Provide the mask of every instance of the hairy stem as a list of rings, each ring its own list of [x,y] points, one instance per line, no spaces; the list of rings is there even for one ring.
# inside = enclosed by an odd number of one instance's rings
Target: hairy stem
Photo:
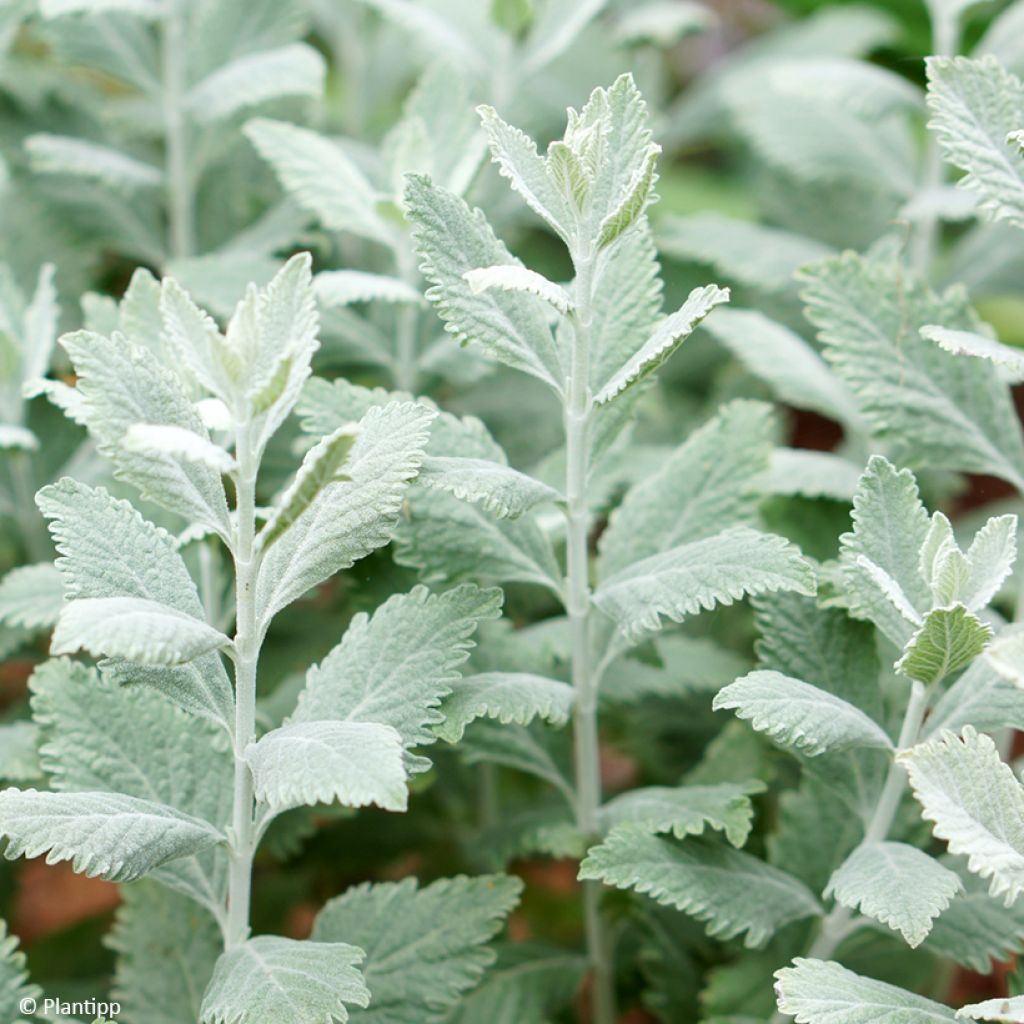
[[[593,258],[589,253],[577,261],[576,305],[568,395],[564,411],[566,442],[567,555],[566,604],[571,638],[577,828],[588,838],[598,835],[598,813],[601,803],[601,790],[596,681],[591,665],[590,622],[591,601],[588,562],[588,540],[590,524],[587,485],[591,399],[589,388],[593,277]],[[592,981],[592,1019],[595,1024],[613,1024],[615,1017],[614,985],[611,946],[600,906],[602,887],[598,881],[583,882],[583,906],[588,957]]]
[[[169,251],[172,259],[181,259],[193,255],[195,250],[194,227],[194,204],[191,178],[188,167],[187,126],[185,119],[186,65],[185,12],[182,0],[171,0],[162,27],[163,117],[166,149],[165,172],[169,227]]]
[[[256,461],[253,454],[249,431],[247,427],[238,434],[236,453],[239,466],[237,482],[237,522],[235,552],[236,594],[234,772],[234,783],[227,925],[225,940],[228,948],[245,941],[249,931],[249,924],[253,859],[257,840],[254,824],[252,775],[244,756],[256,733],[256,672],[259,649],[259,640],[256,621],[256,560],[254,556]]]

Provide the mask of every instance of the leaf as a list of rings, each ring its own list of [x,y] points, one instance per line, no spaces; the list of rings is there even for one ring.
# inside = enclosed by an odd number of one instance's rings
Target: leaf
[[[257,549],[265,551],[295,522],[325,488],[332,484],[351,481],[351,477],[343,472],[356,441],[357,433],[353,425],[344,425],[322,439],[307,452],[293,481],[275,501],[267,520],[257,539]]]
[[[797,1024],[949,1024],[956,1019],[952,1009],[884,982],[858,975],[834,962],[797,957],[793,966],[776,971],[776,992],[780,1011],[795,1018]]]
[[[101,488],[91,488],[66,478],[41,490],[36,500],[44,516],[51,520],[50,529],[60,556],[56,564],[63,577],[68,600],[132,597],[165,605],[198,621],[204,613],[197,591],[172,537],[165,531],[144,520],[129,503],[113,498]],[[151,669],[143,680],[164,690],[177,703],[195,713],[202,714],[226,726],[233,718],[233,698],[230,684],[217,656],[212,654],[186,667]]]
[[[897,671],[928,684],[936,682],[964,668],[984,650],[992,635],[992,630],[964,608],[962,604],[957,603],[948,608],[937,608],[926,615],[923,623],[908,643],[903,655],[896,664]]]
[[[1004,219],[1024,228],[1024,162],[1006,137],[1024,124],[1024,84],[990,56],[980,59],[933,57],[927,59],[928,103],[933,117],[928,126],[937,134],[947,160],[967,173],[958,184],[976,194],[982,212],[995,221]]]
[[[387,810],[402,811],[408,806],[401,734],[389,726],[371,722],[347,721],[306,721],[283,726],[266,734],[246,750],[245,757],[252,771],[256,798],[276,814],[293,807],[338,801],[344,806],[359,807],[374,804]]]
[[[203,1024],[298,1024],[344,1024],[350,1017],[348,1006],[366,1006],[371,997],[358,966],[364,959],[363,950],[349,944],[300,941],[273,936],[257,936],[226,951],[218,959],[202,1002],[200,1019]]]
[[[318,302],[323,306],[329,308],[359,303],[383,302],[409,304],[421,304],[424,298],[417,290],[401,279],[354,270],[338,270],[318,272],[313,279],[314,288]]]
[[[485,672],[464,677],[453,683],[452,691],[445,699],[441,708],[445,720],[435,728],[438,737],[449,743],[457,743],[462,737],[468,724],[481,717],[495,719],[505,724],[514,723],[524,726],[539,717],[555,727],[568,723],[573,703],[573,689],[569,684],[524,672]]]
[[[997,646],[1005,637],[1001,636],[989,649],[985,657],[975,660],[941,696],[929,713],[922,735],[929,736],[943,729],[958,733],[967,723],[982,731],[996,730],[1007,726],[1019,728],[1018,723],[1024,720],[1024,692],[1003,673],[1004,663],[996,664],[993,654]]]
[[[832,876],[824,893],[824,897],[834,896],[837,903],[873,918],[899,932],[912,948],[919,946],[930,932],[933,922],[949,905],[962,886],[958,876],[918,849],[903,843],[883,841],[861,844]]]
[[[766,733],[777,742],[811,757],[833,750],[866,747],[885,750],[893,750],[892,741],[883,729],[860,709],[825,690],[777,672],[760,670],[753,672],[725,687],[714,697],[713,710],[736,709],[739,718],[750,721],[755,730]]]
[[[565,315],[575,308],[574,303],[565,289],[537,273],[521,266],[499,265],[474,269],[466,272],[464,276],[474,294],[479,294],[494,289],[509,292],[518,292],[533,295],[549,304],[556,312]]]
[[[342,640],[320,663],[309,670],[305,688],[299,698],[291,723],[308,723],[326,720],[341,722],[374,722],[396,728],[406,750],[435,742],[434,728],[444,720],[438,709],[460,675],[460,667],[466,660],[478,622],[499,616],[501,592],[464,585],[439,595],[430,595],[423,586],[388,599],[370,618],[360,612],[353,619]],[[421,771],[429,765],[423,757],[410,757],[406,763],[410,771]]]
[[[829,453],[802,449],[778,448],[772,451],[768,470],[756,480],[756,488],[770,494],[814,498],[824,498],[844,502],[852,502],[860,477],[860,467],[846,458]]]
[[[56,623],[63,600],[63,582],[60,574],[51,563],[41,563],[32,565],[21,566],[10,571],[0,581],[0,620],[7,625],[32,629],[49,629]]]
[[[573,785],[568,781],[569,767],[569,751],[568,740],[564,733],[540,727],[536,722],[529,727],[514,725],[503,725],[480,719],[469,728],[461,741],[459,753],[467,764],[489,763],[502,766],[537,777],[558,791],[573,807],[576,799]],[[546,839],[566,840],[566,829],[557,827],[553,831],[548,829]],[[580,839],[574,826],[567,836],[574,845]]]
[[[541,503],[558,503],[564,500],[558,491],[539,481],[506,465],[482,459],[440,456],[427,456],[416,479],[419,485],[444,491],[463,501],[477,503],[488,512],[502,518],[517,518]]]
[[[362,172],[339,145],[322,135],[286,122],[257,118],[247,123],[244,131],[259,153],[271,166],[289,195],[301,206],[316,215],[326,229],[346,232],[390,246],[394,234],[376,210],[377,196]]]
[[[1017,555],[1017,537],[1018,519],[1016,515],[1005,515],[990,518],[976,534],[966,554],[969,567],[969,577],[960,594],[969,611],[980,611],[994,598],[1010,574]]]
[[[1024,791],[1009,766],[1002,762],[993,741],[966,725],[960,738],[947,731],[899,755],[898,759],[906,768],[914,794],[921,806],[923,816],[934,823],[934,835],[948,843],[950,852],[967,856],[969,869],[989,881],[990,894],[1012,902],[1024,889]]]
[[[39,731],[37,726],[31,722],[18,720],[0,726],[0,780],[6,783],[25,784],[39,781],[43,776],[38,755]]]
[[[445,1013],[455,1006],[461,994],[476,984],[495,957],[488,945],[518,901],[523,884],[517,878],[500,875],[443,879],[421,888],[412,877],[399,882],[357,886],[326,904],[314,923],[313,938],[320,941],[345,938],[366,949],[365,979],[372,995],[369,1008],[351,1015],[361,1024],[424,1024],[445,1019]]]
[[[691,615],[718,605],[728,605],[744,596],[786,590],[813,595],[815,586],[813,570],[793,545],[779,537],[768,535],[741,526],[726,530],[715,536],[683,545],[639,561],[604,581],[593,596],[595,604],[618,624],[627,640],[634,643],[646,634],[660,629],[662,617],[678,622]]]
[[[611,245],[636,223],[654,197],[652,191],[657,178],[656,169],[657,159],[661,152],[661,146],[652,143],[645,154],[644,162],[635,168],[620,197],[616,206],[604,217],[599,226],[597,244],[599,248],[605,248]]]
[[[24,1018],[20,1017],[27,1000],[33,1004],[42,1000],[42,990],[37,986],[29,983],[25,955],[19,948],[17,937],[8,935],[6,923],[0,919],[0,1013],[14,1024],[25,1024]]]
[[[725,833],[727,839],[735,847],[743,846],[751,830],[754,811],[749,794],[761,792],[765,787],[758,780],[745,783],[721,783],[712,785],[648,786],[625,792],[611,799],[599,809],[599,819],[606,832],[627,825],[655,834],[670,833],[678,839],[702,834],[707,826]]]
[[[166,862],[196,853],[222,842],[223,837],[212,825],[162,804],[114,793],[56,793],[8,788],[0,792],[0,834],[9,839],[4,854],[10,861],[21,856],[32,858],[47,852],[46,863],[70,861],[75,872],[120,882],[137,880]]]
[[[323,90],[326,67],[323,57],[311,47],[303,43],[294,43],[274,49],[243,55],[228,62],[208,75],[191,88],[185,100],[199,124],[213,123],[234,115],[242,109],[284,96],[319,96]]]
[[[828,259],[804,272],[806,311],[825,346],[825,355],[855,396],[877,439],[887,444],[894,461],[916,466],[996,475],[1016,486],[1024,485],[1024,439],[1006,387],[995,368],[979,361],[960,361],[919,336],[922,326],[939,323],[951,328],[973,330],[977,327],[963,291],[955,288],[939,296],[915,280],[908,280],[891,262],[850,254]]]
[[[408,483],[415,477],[428,437],[427,428],[435,414],[424,406],[409,402],[396,403],[369,409],[357,426],[357,436],[346,465],[347,481],[332,483],[323,488],[262,559],[257,585],[257,604],[261,621],[266,622],[280,610],[335,573],[349,566],[391,539]]]
[[[997,340],[971,331],[950,329],[937,325],[932,324],[921,327],[921,336],[934,342],[943,350],[957,356],[972,357],[986,360],[1003,369],[1008,381],[1014,383],[1024,378],[1024,354],[1017,348],[1003,344]]]
[[[32,169],[38,173],[64,175],[91,180],[112,189],[129,191],[160,186],[164,176],[157,167],[110,147],[75,137],[46,133],[38,133],[26,137],[24,144],[29,156]]]
[[[404,199],[423,273],[431,285],[426,294],[445,324],[445,330],[465,346],[472,342],[480,346],[490,357],[540,379],[559,392],[568,373],[549,326],[544,305],[533,295],[493,289],[475,294],[464,274],[479,268],[521,265],[495,236],[482,211],[473,210],[458,196],[432,184],[422,175],[408,175]]]
[[[167,455],[184,462],[199,463],[223,475],[236,472],[238,468],[237,462],[228,452],[205,437],[180,427],[163,425],[135,424],[125,433],[124,446],[126,450],[143,454]]]
[[[615,829],[602,844],[590,850],[580,869],[580,879],[597,879],[615,887],[648,895],[659,903],[686,912],[704,922],[711,936],[725,941],[745,933],[744,944],[752,949],[761,946],[786,923],[820,914],[820,907],[810,891],[794,878],[741,851],[693,838],[680,843],[625,826]]]
[[[732,525],[756,525],[759,497],[749,486],[750,480],[767,469],[771,449],[772,411],[767,404],[740,400],[725,404],[714,418],[690,435],[686,442],[674,450],[654,472],[634,485],[611,515],[599,542],[601,578],[608,578],[640,560],[683,543],[707,538]]]
[[[729,300],[729,291],[713,285],[693,289],[680,309],[664,318],[641,348],[615,373],[594,398],[594,402],[598,405],[608,402],[658,368],[692,332],[696,325],[708,315],[714,307]]]
[[[969,1019],[987,1021],[1010,1022],[1010,1024],[1019,1024],[1024,1021],[1024,996],[1020,995],[1006,998],[995,998],[962,1007],[956,1013],[957,1019]]]

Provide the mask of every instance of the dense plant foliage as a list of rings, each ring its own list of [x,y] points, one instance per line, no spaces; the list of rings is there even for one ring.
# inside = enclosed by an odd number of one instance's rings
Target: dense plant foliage
[[[150,1024],[546,1024],[630,1021],[833,1024],[1024,1020],[1024,792],[1013,766],[1024,718],[1024,573],[1017,564],[1024,438],[1012,391],[1024,373],[1024,2],[788,6],[788,10],[561,0],[18,0],[0,14],[3,184],[0,241],[1,655],[0,788],[0,1021]]]

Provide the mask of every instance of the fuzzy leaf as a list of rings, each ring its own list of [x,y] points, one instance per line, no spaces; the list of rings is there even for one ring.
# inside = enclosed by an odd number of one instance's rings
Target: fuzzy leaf
[[[49,629],[56,623],[63,601],[64,589],[61,575],[51,563],[20,566],[6,574],[0,582],[0,621],[7,625],[32,629]]]
[[[39,742],[39,729],[33,722],[17,720],[0,726],[0,780],[7,784],[30,784],[43,778],[43,772],[39,762],[38,748]]]
[[[423,303],[423,297],[417,290],[401,279],[354,270],[321,271],[314,276],[313,283],[318,302],[323,306],[329,308],[357,303],[381,302],[409,304]]]
[[[642,163],[635,167],[633,174],[623,189],[617,204],[604,218],[599,225],[597,242],[598,248],[606,248],[620,238],[622,234],[633,226],[644,212],[652,199],[652,190],[657,179],[656,163],[661,150],[660,146],[652,144],[648,149]]]
[[[338,801],[344,806],[360,807],[372,804],[394,811],[406,810],[407,801],[402,737],[394,728],[373,722],[347,721],[307,721],[288,725],[272,730],[247,749],[245,756],[252,771],[256,798],[276,814],[293,807]]]
[[[47,863],[70,861],[75,872],[121,882],[136,880],[168,861],[194,854],[222,842],[222,835],[208,823],[151,800],[100,792],[58,793],[11,789],[0,791],[0,834],[9,840],[4,853],[8,859],[39,856],[45,852]]]
[[[125,450],[144,454],[167,455],[185,462],[200,463],[221,474],[231,474],[239,468],[234,458],[226,451],[205,437],[180,427],[167,425],[135,424],[127,432],[124,439]]]
[[[962,887],[959,877],[920,850],[902,843],[886,841],[862,844],[850,855],[832,876],[824,893],[825,897],[833,896],[839,904],[861,912],[900,932],[910,947],[918,947],[931,930],[934,919],[944,911]]]
[[[996,595],[1010,574],[1017,555],[1017,537],[1018,519],[1016,515],[1005,515],[990,518],[976,534],[966,554],[969,567],[968,578],[960,593],[960,598],[970,611],[977,612],[984,608]]]
[[[519,292],[532,295],[543,300],[559,313],[565,315],[574,308],[574,303],[564,288],[550,281],[542,275],[521,266],[499,265],[471,270],[464,275],[474,294],[478,294],[494,289],[509,292]]]
[[[555,726],[565,725],[569,719],[573,703],[573,690],[569,684],[524,672],[486,672],[464,677],[453,683],[452,691],[440,707],[445,719],[435,730],[439,737],[449,743],[457,743],[463,736],[466,726],[480,717],[495,719],[505,724],[526,725],[538,717]]]
[[[42,998],[42,990],[37,986],[29,983],[25,955],[20,951],[17,937],[8,935],[6,922],[0,920],[0,1012],[5,1020],[9,1020],[14,1024],[26,1024],[22,1014],[26,999],[38,1003]]]
[[[344,1024],[350,1017],[348,1006],[367,1006],[370,995],[358,966],[364,959],[363,950],[349,944],[300,941],[273,936],[257,936],[223,953],[217,962],[202,1002],[200,1019],[203,1024],[303,1024]]]
[[[965,356],[987,360],[1002,368],[1008,380],[1017,383],[1024,378],[1024,353],[1015,347],[1003,344],[997,340],[971,331],[949,329],[936,324],[922,326],[920,334],[925,338],[936,343],[940,348],[956,356]]]
[[[988,880],[991,894],[1012,901],[1024,890],[1024,790],[1008,765],[1002,762],[992,739],[966,725],[960,738],[947,731],[899,755],[899,761],[906,767],[914,793],[922,808],[923,817],[934,823],[934,835],[948,842],[951,853],[967,856],[969,869]]]
[[[964,668],[982,652],[992,636],[992,630],[958,603],[948,608],[939,608],[927,613],[921,626],[914,634],[896,665],[897,670],[912,678],[930,685]]]
[[[886,750],[893,749],[892,741],[883,729],[860,709],[829,692],[778,672],[761,670],[753,672],[722,689],[713,699],[713,710],[736,709],[739,718],[750,721],[753,729],[767,734],[778,743],[811,757],[832,750],[865,747]]]
[[[844,502],[852,502],[860,477],[860,467],[846,458],[829,453],[803,449],[777,448],[771,453],[768,471],[756,479],[756,488],[769,494],[823,498]]]
[[[745,934],[745,946],[760,947],[785,923],[820,914],[820,907],[811,892],[795,878],[743,852],[699,839],[688,839],[681,843],[626,826],[614,830],[601,845],[592,848],[581,865],[579,878],[600,880],[617,888],[632,890],[692,915],[704,922],[710,935],[723,940]]]
[[[482,459],[439,456],[428,456],[424,461],[417,479],[418,484],[450,493],[460,500],[479,504],[488,512],[499,517],[517,518],[537,505],[544,503],[557,503],[563,500],[558,491],[529,476],[503,464]]]
[[[979,1003],[971,1004],[961,1007],[956,1014],[956,1018],[984,1021],[1006,1022],[1006,1024],[1024,1024],[1024,996],[1018,996],[990,999]]]
[[[352,1014],[352,1020],[361,1024],[426,1024],[443,1020],[463,992],[475,986],[495,955],[486,943],[497,933],[516,904],[523,884],[515,877],[497,875],[443,879],[422,888],[411,877],[400,882],[358,886],[329,902],[317,917],[312,937],[319,941],[344,939],[359,944],[366,952],[364,975],[372,997],[368,1008]]]
[[[815,589],[814,572],[795,547],[780,537],[764,534],[741,526],[726,530],[715,536],[679,546],[635,563],[604,581],[594,595],[594,603],[616,622],[628,640],[635,643],[646,634],[660,629],[662,616],[678,623],[688,616],[719,605],[728,605],[746,595],[785,591],[813,594]]]
[[[24,144],[29,156],[32,168],[38,173],[64,175],[90,180],[113,189],[128,190],[157,187],[162,183],[163,175],[157,167],[112,148],[78,138],[39,132],[26,138]]]

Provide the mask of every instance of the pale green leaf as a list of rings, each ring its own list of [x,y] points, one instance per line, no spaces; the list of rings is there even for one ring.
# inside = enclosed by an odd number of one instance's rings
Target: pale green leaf
[[[522,884],[516,877],[486,874],[480,877],[443,879],[422,888],[411,877],[400,882],[358,886],[329,902],[318,915],[313,932],[314,940],[348,940],[366,950],[364,975],[371,994],[370,1006],[351,1017],[362,1024],[427,1024],[445,1019],[446,1012],[456,1005],[461,994],[474,986],[495,958],[487,943],[502,928],[505,919],[518,902]]]
[[[1008,726],[1021,729],[1024,719],[1024,692],[1015,681],[1016,667],[1010,667],[1007,659],[999,659],[998,665],[992,655],[997,645],[1004,640],[1009,641],[1012,634],[1004,633],[993,643],[985,657],[976,659],[942,695],[931,710],[925,724],[923,735],[927,736],[944,729],[959,733],[964,725],[969,724],[982,731],[996,730]]]
[[[973,357],[990,361],[1000,368],[1009,383],[1017,383],[1024,379],[1024,352],[1014,347],[1003,344],[994,338],[970,331],[949,329],[938,325],[931,324],[921,327],[921,335],[952,355]]]
[[[838,903],[875,919],[900,933],[911,947],[918,947],[930,932],[933,922],[947,907],[962,887],[959,877],[923,852],[904,843],[885,841],[866,843],[858,847],[833,874],[824,893],[825,897],[833,896]]]
[[[246,750],[245,757],[252,772],[256,798],[276,814],[293,807],[338,801],[344,806],[359,807],[371,804],[393,811],[406,810],[407,800],[402,737],[393,727],[374,722],[352,721],[307,721],[285,725],[266,734]]]
[[[984,650],[992,635],[991,627],[983,623],[960,603],[947,608],[937,608],[927,614],[921,626],[912,636],[896,666],[897,670],[912,678],[930,685],[964,668]]]
[[[8,625],[36,629],[49,629],[56,623],[63,601],[64,587],[60,574],[50,562],[18,567],[5,575],[0,582],[0,621]]]
[[[318,272],[313,279],[314,290],[318,301],[322,306],[329,308],[357,303],[379,302],[409,304],[421,304],[424,297],[414,288],[401,279],[355,270],[338,270]]]
[[[520,292],[532,295],[548,303],[556,312],[565,315],[575,308],[572,300],[564,288],[550,281],[542,275],[522,266],[509,265],[487,266],[467,271],[464,276],[475,295],[493,289],[509,292]]]
[[[860,477],[860,467],[848,459],[829,452],[822,452],[806,449],[778,448],[772,451],[768,468],[756,481],[758,488],[769,494],[823,498],[844,502],[852,502]]]
[[[25,956],[20,950],[17,938],[8,935],[6,922],[0,919],[0,1012],[5,1020],[9,1020],[14,1024],[25,1024],[22,1007],[25,1000],[40,1001],[42,997],[42,990],[29,982]]]
[[[1017,996],[991,999],[961,1007],[956,1014],[956,1018],[984,1021],[1006,1022],[1006,1024],[1024,1024],[1024,996]]]
[[[203,436],[181,427],[167,425],[135,424],[126,432],[123,443],[126,450],[142,454],[167,455],[184,462],[199,463],[223,475],[235,472],[238,467],[234,457],[222,448]]]
[[[24,142],[33,170],[40,173],[62,175],[86,179],[117,190],[130,190],[160,186],[164,177],[159,168],[108,146],[74,137],[47,133],[29,135]]]
[[[350,944],[300,941],[273,936],[258,936],[228,950],[218,959],[202,1002],[200,1017],[202,1024],[311,1024],[343,1024],[350,1019],[348,1006],[367,1006],[370,995],[358,966],[364,959],[364,951]]]
[[[760,670],[751,673],[722,689],[715,697],[712,705],[715,710],[735,709],[739,718],[749,721],[755,730],[765,733],[778,743],[812,757],[828,751],[864,747],[886,750],[893,749],[892,741],[883,729],[863,711],[826,690],[775,671]]]
[[[744,943],[749,947],[760,947],[780,928],[792,921],[820,914],[818,902],[807,888],[793,877],[744,852],[695,838],[679,842],[653,835],[639,829],[624,826],[614,830],[603,843],[591,849],[580,867],[580,879],[597,879],[617,888],[633,890],[699,918],[712,936],[724,940],[744,934]]]
[[[445,720],[435,730],[440,738],[450,743],[456,743],[461,739],[468,724],[482,716],[507,724],[526,725],[538,717],[555,726],[563,726],[569,719],[574,699],[572,687],[567,683],[524,672],[485,672],[464,677],[453,683],[451,692],[440,707]]]
[[[419,485],[444,491],[461,500],[478,504],[488,512],[499,517],[517,518],[541,503],[560,503],[563,499],[557,490],[503,464],[482,459],[444,456],[426,456],[417,478]]]
[[[621,192],[616,205],[604,218],[598,226],[597,244],[599,248],[606,248],[611,245],[636,223],[654,197],[652,191],[657,180],[656,167],[657,159],[661,152],[661,147],[655,144],[650,144],[644,156],[643,162],[633,169],[632,175]]]
[[[18,720],[0,726],[0,780],[6,783],[25,784],[36,782],[42,778],[43,774],[38,755],[39,733],[38,726],[31,722]]]
[[[969,567],[968,579],[961,592],[960,597],[970,611],[980,611],[995,597],[1010,574],[1017,555],[1017,540],[1018,518],[1012,514],[989,518],[981,529],[976,533],[966,554]]]

